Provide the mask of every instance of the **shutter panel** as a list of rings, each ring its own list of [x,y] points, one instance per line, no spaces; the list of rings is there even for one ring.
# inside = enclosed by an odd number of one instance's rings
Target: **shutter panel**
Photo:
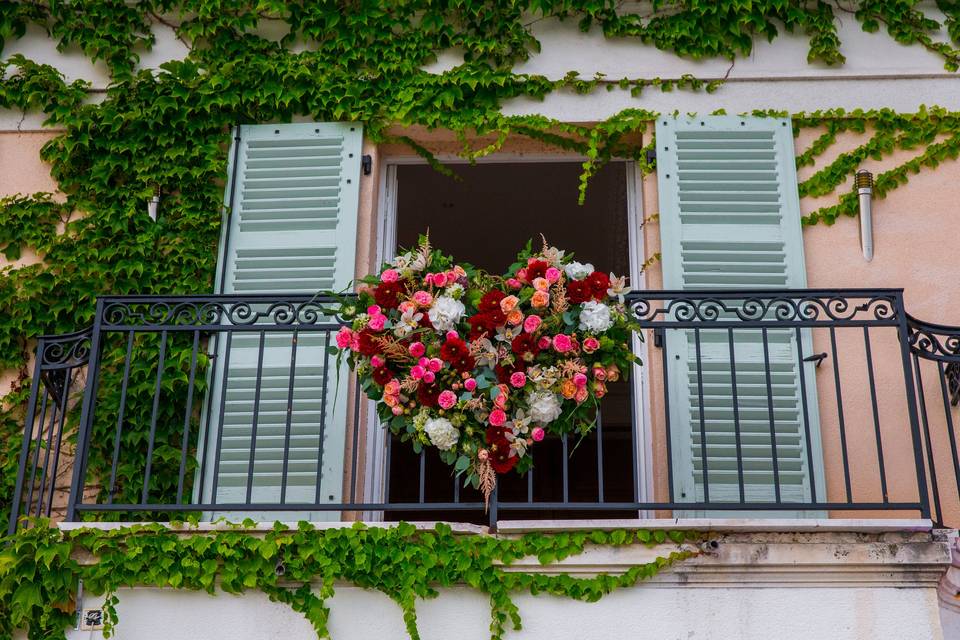
[[[242,126],[230,169],[233,210],[224,225],[217,288],[222,293],[310,294],[348,289],[354,274],[362,132],[360,125],[343,123]],[[261,366],[259,332],[234,332],[228,354],[224,334],[219,337],[214,375],[206,408],[212,417],[208,437],[204,489],[206,501],[213,497],[215,480],[217,503],[246,503],[253,420],[256,413],[256,433],[251,498],[254,503],[296,503],[339,502],[342,495],[343,456],[347,409],[345,385],[338,387],[335,360],[327,355],[323,333],[299,332],[294,355],[293,332],[266,332]],[[336,512],[287,514],[270,511],[262,516],[270,520],[292,515],[297,519],[339,518]],[[292,396],[290,438],[285,489],[283,479],[288,398]],[[218,438],[222,439],[219,469],[214,460]],[[319,495],[316,480],[322,447],[322,471]],[[258,403],[256,391],[257,369],[263,371]],[[217,424],[222,403],[223,425]]]
[[[688,119],[659,118],[656,133],[664,287],[668,289],[723,290],[802,288],[806,286],[792,131],[789,120],[711,116]],[[744,497],[747,501],[772,502],[776,499],[768,394],[772,399],[781,498],[782,502],[811,502],[811,476],[821,499],[825,496],[813,363],[803,363],[811,442],[806,440],[798,355],[812,353],[810,331],[803,330],[799,346],[793,329],[768,329],[770,394],[761,329],[734,330],[734,364],[732,368],[728,330],[700,329],[701,370],[697,369],[694,330],[668,330],[664,356],[668,358],[672,452],[676,501],[697,501],[740,502],[732,379],[735,373],[744,475]],[[707,470],[707,491],[703,479],[704,456]],[[781,516],[801,516],[802,512],[781,512]]]

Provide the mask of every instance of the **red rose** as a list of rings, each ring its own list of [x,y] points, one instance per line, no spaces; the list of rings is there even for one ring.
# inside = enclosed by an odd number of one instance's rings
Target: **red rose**
[[[373,370],[372,375],[374,381],[381,386],[385,386],[389,381],[395,377],[395,373],[386,366],[382,366]]]
[[[591,299],[591,291],[588,282],[584,280],[575,281],[568,282],[567,287],[567,296],[570,302],[574,304],[578,304],[586,302]]]
[[[358,341],[358,352],[365,356],[371,356],[382,353],[382,348],[374,339],[375,335],[369,328],[365,328],[357,333]]]
[[[532,283],[535,278],[544,277],[549,266],[547,262],[540,260],[531,261],[526,268],[526,272],[527,280]]]
[[[539,351],[536,338],[531,333],[522,333],[515,337],[511,343],[511,348],[514,354],[516,354],[519,360],[530,362],[538,355]]]
[[[382,282],[373,289],[373,295],[375,300],[378,305],[386,309],[396,309],[399,305],[399,298],[403,291],[403,285],[398,281],[394,282]]]
[[[482,312],[501,311],[500,306],[500,301],[507,296],[505,293],[499,290],[494,289],[484,294],[478,304],[478,310]]]
[[[607,296],[607,291],[609,288],[609,277],[606,273],[595,271],[585,279],[591,295],[594,299],[601,300]]]

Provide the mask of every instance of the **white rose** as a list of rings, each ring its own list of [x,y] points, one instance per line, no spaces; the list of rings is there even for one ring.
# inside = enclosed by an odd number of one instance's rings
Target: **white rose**
[[[527,400],[529,409],[528,416],[532,422],[545,424],[551,422],[560,416],[561,412],[561,402],[556,394],[548,391],[537,391],[529,394]]]
[[[596,301],[590,301],[583,304],[579,317],[579,329],[599,333],[606,331],[613,325],[610,309],[607,305]]]
[[[433,327],[440,332],[445,332],[454,329],[456,324],[465,312],[465,307],[463,303],[449,296],[438,296],[434,300],[428,312],[429,319]]]
[[[569,278],[573,280],[580,280],[587,277],[589,275],[594,271],[594,266],[589,263],[584,264],[576,261],[574,261],[564,266],[564,271]]]
[[[459,433],[450,421],[444,418],[436,418],[427,421],[424,426],[424,430],[433,445],[442,450],[448,450],[453,448],[457,443],[459,439]]]

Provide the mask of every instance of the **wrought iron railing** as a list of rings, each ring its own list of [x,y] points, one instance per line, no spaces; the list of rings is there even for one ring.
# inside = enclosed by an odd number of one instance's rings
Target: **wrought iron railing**
[[[497,523],[499,518],[712,517],[916,517],[960,523],[960,473],[954,428],[960,388],[960,338],[956,329],[921,323],[905,314],[901,290],[647,291],[630,294],[627,304],[642,328],[633,343],[643,362],[627,380],[611,381],[590,436],[549,438],[534,448],[534,469],[524,476],[503,475],[489,506],[430,451],[415,453],[376,424],[353,376],[340,367],[331,347],[338,324],[334,298],[284,295],[134,296],[99,298],[93,327],[81,333],[39,338],[10,529],[24,516],[51,516],[72,520],[245,519],[442,519]]]

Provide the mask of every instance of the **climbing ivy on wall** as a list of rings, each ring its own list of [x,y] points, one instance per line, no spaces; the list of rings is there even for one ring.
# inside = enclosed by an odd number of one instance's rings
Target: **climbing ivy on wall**
[[[145,586],[236,594],[255,589],[303,614],[322,638],[328,637],[329,600],[334,594],[336,581],[345,581],[359,587],[380,591],[399,605],[410,638],[418,639],[416,600],[436,597],[440,588],[464,584],[488,596],[491,610],[490,635],[496,640],[509,628],[521,629],[520,610],[510,597],[517,592],[554,595],[592,603],[615,589],[629,587],[682,560],[698,555],[699,534],[677,531],[622,530],[525,535],[517,538],[454,534],[448,525],[439,524],[432,530],[417,530],[406,522],[389,527],[368,527],[358,524],[350,528],[318,530],[303,522],[295,532],[279,526],[261,536],[240,530],[190,533],[186,536],[156,524],[105,530],[84,529],[61,532],[42,523],[17,535],[0,554],[0,639],[11,639],[16,629],[28,629],[29,639],[65,638],[64,629],[73,625],[77,583],[82,579],[85,591],[106,595],[107,633],[118,623],[116,591],[122,587]],[[524,557],[536,557],[544,566],[581,553],[587,545],[667,545],[668,553],[648,563],[632,566],[621,574],[581,578],[532,572],[507,571],[503,568]]]

